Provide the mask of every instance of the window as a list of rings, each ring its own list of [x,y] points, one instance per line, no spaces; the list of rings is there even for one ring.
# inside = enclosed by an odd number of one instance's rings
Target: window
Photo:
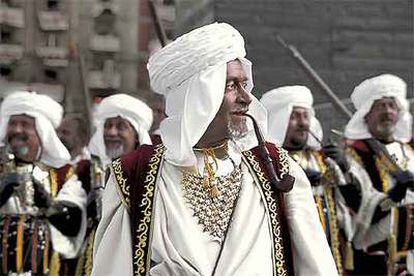
[[[53,82],[51,83],[58,81],[58,72],[56,70],[50,69],[46,69],[44,70],[45,80],[47,82]]]
[[[47,8],[50,10],[58,10],[59,8],[59,1],[57,0],[47,0]]]

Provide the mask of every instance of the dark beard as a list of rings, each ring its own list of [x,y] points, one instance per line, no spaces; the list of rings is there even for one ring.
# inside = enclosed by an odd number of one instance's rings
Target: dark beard
[[[288,147],[286,145],[285,147],[288,151],[297,150],[301,150],[306,147],[306,145],[307,139],[303,140],[295,139],[291,139]]]

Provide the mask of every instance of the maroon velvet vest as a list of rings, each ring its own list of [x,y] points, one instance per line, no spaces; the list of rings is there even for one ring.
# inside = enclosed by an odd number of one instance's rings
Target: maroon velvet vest
[[[153,211],[157,178],[164,152],[164,147],[161,143],[157,145],[144,145],[135,151],[113,161],[111,165],[122,195],[121,200],[130,213],[131,219],[132,248],[134,275],[149,275],[151,263],[151,248],[154,216]],[[274,275],[294,275],[291,252],[290,239],[286,222],[284,197],[282,193],[273,189],[270,184],[269,178],[264,165],[264,161],[257,147],[242,154],[250,172],[258,181],[261,189],[262,199],[265,204],[271,230],[273,266]],[[281,150],[273,144],[267,143],[267,147],[274,161],[276,172],[280,176],[284,166],[288,165],[287,153]]]

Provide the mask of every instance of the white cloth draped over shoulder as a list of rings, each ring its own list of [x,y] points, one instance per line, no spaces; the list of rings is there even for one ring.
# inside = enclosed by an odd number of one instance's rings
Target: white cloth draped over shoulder
[[[271,141],[281,146],[283,146],[288,127],[290,117],[294,107],[300,107],[308,109],[310,112],[310,131],[316,136],[319,141],[322,141],[323,137],[323,131],[319,120],[315,117],[315,113],[313,109],[313,97],[310,90],[304,86],[297,85],[293,86],[285,86],[274,89],[264,93],[260,101],[265,107],[268,113],[268,136]],[[307,143],[311,148],[318,149],[320,148],[320,143],[311,135],[309,135]]]
[[[375,101],[385,97],[391,97],[395,99],[400,109],[399,117],[396,126],[394,137],[397,141],[404,142],[410,141],[412,134],[412,116],[409,112],[409,104],[406,98],[407,89],[406,84],[401,78],[390,74],[384,74],[366,80],[357,86],[355,88],[351,95],[351,99],[354,105],[357,110],[348,123],[345,129],[345,137],[353,140],[373,138],[365,122],[365,116],[367,115]]]
[[[150,275],[211,275],[220,247],[218,242],[202,229],[186,204],[181,186],[182,168],[163,160],[155,191],[154,230],[151,247],[152,259],[155,265],[151,269]],[[230,149],[230,157],[236,165],[241,163],[243,175],[241,194],[228,234],[224,249],[216,271],[216,275],[272,275],[272,256],[268,214],[262,196],[258,181],[250,172],[239,151]],[[293,190],[285,195],[286,213],[292,248],[295,275],[337,275],[336,268],[320,223],[314,203],[309,182],[303,172],[296,163],[290,160],[291,174],[295,176],[296,180]],[[103,217],[98,227],[95,242],[93,275],[133,275],[130,218],[127,210],[121,201],[115,177],[111,174],[103,198]],[[232,161],[228,160],[218,160],[219,175],[227,175],[233,168]],[[203,156],[197,155],[198,164],[202,164]],[[200,165],[198,169],[201,173],[204,167]]]
[[[112,160],[107,155],[104,140],[104,127],[105,121],[109,118],[120,117],[128,121],[133,127],[137,133],[140,145],[145,144],[152,145],[148,132],[151,126],[153,119],[152,110],[145,103],[138,99],[125,94],[116,94],[103,99],[102,101],[98,106],[94,115],[94,119],[96,130],[91,139],[88,147],[91,154],[99,157],[104,167]]]

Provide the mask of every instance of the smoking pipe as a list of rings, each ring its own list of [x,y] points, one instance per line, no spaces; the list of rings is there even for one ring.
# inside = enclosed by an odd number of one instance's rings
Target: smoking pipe
[[[272,187],[283,192],[289,192],[293,187],[294,181],[294,177],[288,174],[287,174],[281,179],[279,179],[275,171],[272,159],[268,150],[265,145],[266,142],[256,121],[252,115],[245,113],[242,115],[248,117],[252,120],[256,137],[258,142],[260,153],[264,161],[265,167],[268,173]]]

